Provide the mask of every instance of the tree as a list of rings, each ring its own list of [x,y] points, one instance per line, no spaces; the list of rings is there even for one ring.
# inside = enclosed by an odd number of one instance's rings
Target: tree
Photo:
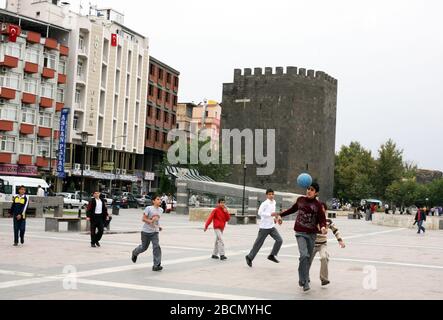
[[[377,195],[383,199],[386,199],[386,191],[389,185],[390,185],[396,181],[399,181],[403,176],[405,172],[403,161],[403,150],[398,150],[396,145],[390,138],[386,143],[382,144],[379,150],[379,157],[376,162],[376,175],[374,176],[374,180],[376,188]]]
[[[372,178],[375,174],[375,161],[372,157],[370,151],[366,150],[357,142],[351,142],[349,146],[342,146],[340,152],[336,155],[335,166],[335,178],[334,191],[335,197],[349,201],[354,201],[373,196],[375,190],[372,182]]]
[[[216,181],[220,180],[227,176],[230,172],[230,165],[222,164],[221,151],[217,154],[219,156],[213,155],[218,158],[218,163],[212,163],[206,164],[202,163],[200,157],[197,164],[191,164],[191,142],[187,142],[182,150],[186,150],[186,155],[183,159],[184,161],[177,164],[171,164],[168,159],[167,152],[165,155],[160,165],[158,166],[157,171],[160,177],[160,192],[171,193],[175,193],[176,189],[172,178],[165,173],[166,166],[178,166],[182,168],[195,169],[202,175],[207,176]],[[209,137],[204,141],[198,141],[198,150],[208,150],[207,154],[209,158],[215,152],[211,146],[211,141]],[[177,157],[179,154],[179,149],[175,153]],[[184,143],[179,141],[175,143]]]
[[[435,180],[428,184],[428,192],[430,203],[430,205],[434,206],[439,205],[443,205],[443,179],[439,179]]]
[[[419,184],[413,179],[405,179],[394,182],[386,188],[386,200],[393,202],[398,205],[402,207],[408,206],[415,205],[419,203],[426,198],[427,191],[425,186]]]

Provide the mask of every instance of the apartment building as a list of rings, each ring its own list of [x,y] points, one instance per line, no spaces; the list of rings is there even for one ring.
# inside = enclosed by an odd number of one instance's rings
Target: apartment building
[[[68,46],[69,30],[61,27],[9,12],[5,10],[0,10],[0,88],[0,174],[30,176],[48,176],[56,168],[57,146],[59,137],[60,119],[60,114],[65,105],[65,100],[67,88],[67,68],[70,51]]]
[[[159,177],[157,173],[157,167],[161,162],[170,145],[167,139],[167,135],[170,130],[177,128],[177,117],[176,119],[179,79],[180,72],[151,56],[150,58],[147,108],[146,123],[145,152],[146,170],[155,173],[150,188],[153,189],[159,188]]]
[[[70,107],[66,140],[65,172],[67,176],[64,188],[80,188],[80,164],[84,161],[85,190],[90,191],[96,189],[107,190],[115,188],[131,191],[142,191],[145,174],[144,169],[145,134],[148,90],[148,71],[149,67],[148,38],[124,26],[124,15],[110,8],[103,9],[91,8],[87,16],[71,11],[67,3],[54,0],[49,1],[19,0],[8,0],[7,9],[69,30],[68,46],[71,51],[65,66],[68,71],[64,97],[66,105]],[[81,133],[89,134],[85,149],[81,143]]]

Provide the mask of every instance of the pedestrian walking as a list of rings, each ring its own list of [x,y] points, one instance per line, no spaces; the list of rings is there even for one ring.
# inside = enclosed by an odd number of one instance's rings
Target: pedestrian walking
[[[23,246],[24,242],[24,238],[26,227],[27,210],[29,203],[29,199],[26,194],[26,189],[24,186],[20,186],[18,190],[18,195],[14,196],[12,200],[12,205],[10,211],[13,219],[14,241],[13,245],[18,247],[19,240],[20,236],[20,242]]]
[[[320,189],[319,185],[314,181],[307,189],[306,196],[299,197],[294,205],[289,209],[281,213],[280,216],[283,217],[297,212],[294,229],[300,255],[298,271],[299,275],[299,286],[303,287],[304,292],[310,290],[309,279],[310,257],[312,256],[319,225],[321,233],[327,234],[325,213],[320,203],[317,199]]]
[[[329,254],[327,250],[327,234],[318,234],[316,239],[313,253],[310,258],[310,264],[312,264],[314,258],[317,252],[320,254],[320,260],[321,264],[320,271],[320,278],[322,287],[330,283],[328,275],[328,270]],[[331,219],[327,218],[325,213],[326,223],[326,231],[331,230],[336,238],[341,248],[345,248],[345,244],[340,234],[339,230]],[[326,214],[327,207],[325,203],[322,203],[322,206]]]
[[[264,243],[267,237],[270,236],[275,240],[271,253],[268,257],[269,260],[279,264],[279,261],[276,257],[282,245],[283,241],[280,235],[275,226],[276,219],[272,215],[276,210],[276,202],[274,199],[274,191],[271,189],[266,189],[266,195],[267,199],[263,202],[261,204],[258,211],[258,214],[261,218],[258,235],[254,243],[253,247],[249,253],[245,258],[248,266],[252,268],[252,262]],[[282,219],[278,219],[278,223],[281,224]]]
[[[87,220],[90,221],[90,227],[91,247],[99,247],[101,246],[99,242],[101,240],[104,230],[105,221],[109,219],[106,201],[100,197],[100,192],[96,190],[93,194],[93,198],[89,201],[86,212]]]
[[[222,236],[223,238],[223,232],[226,224],[230,219],[230,215],[226,207],[224,198],[218,199],[218,203],[217,208],[213,209],[207,220],[205,224],[204,231],[206,232],[210,224],[213,223],[213,226],[216,238],[213,253],[211,258],[215,259],[226,260],[227,258],[225,254],[224,242]]]
[[[136,263],[139,254],[143,253],[148,249],[151,242],[153,246],[153,264],[152,271],[160,271],[164,268],[161,265],[161,259],[162,255],[161,248],[159,244],[159,232],[163,230],[159,223],[159,220],[164,211],[160,206],[161,204],[161,197],[158,195],[154,195],[152,198],[152,206],[148,206],[145,208],[142,220],[144,223],[141,233],[141,244],[132,251],[132,256],[131,258],[134,263]]]
[[[37,192],[37,196],[40,197],[45,197],[45,190],[40,186],[42,185],[38,185]]]
[[[414,225],[417,224],[418,228],[417,234],[418,233],[419,235],[422,230],[424,234],[425,233],[425,229],[423,226],[424,221],[426,221],[426,217],[425,208],[421,209],[419,208],[417,211],[417,212],[414,219],[415,219]]]

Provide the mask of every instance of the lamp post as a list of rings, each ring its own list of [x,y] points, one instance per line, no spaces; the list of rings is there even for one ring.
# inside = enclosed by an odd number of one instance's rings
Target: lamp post
[[[82,151],[81,172],[81,184],[80,199],[80,203],[78,211],[78,218],[81,218],[81,212],[83,196],[84,188],[84,179],[83,175],[84,173],[85,153],[86,145],[88,141],[88,137],[93,135],[87,132],[83,131],[81,134]]]
[[[110,181],[110,195],[112,199],[113,197],[112,187],[112,183],[113,181],[112,176],[115,175],[115,165],[114,158],[115,146],[115,142],[114,144],[115,139],[120,138],[125,138],[128,136],[126,135],[119,135],[121,136],[117,136],[113,137],[112,148],[111,157],[112,155],[112,173]]]
[[[43,160],[46,160],[47,155],[47,151],[46,150],[42,150],[42,154]],[[46,174],[44,178],[45,178],[46,181]]]
[[[244,170],[243,179],[243,189],[242,206],[242,215],[246,214],[245,213],[245,184],[246,174],[246,170],[247,168],[246,163],[243,163],[243,172]]]

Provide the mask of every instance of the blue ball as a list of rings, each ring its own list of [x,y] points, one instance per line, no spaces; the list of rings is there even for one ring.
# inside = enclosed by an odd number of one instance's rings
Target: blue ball
[[[312,178],[309,174],[305,173],[301,173],[297,178],[297,183],[301,188],[305,188],[305,189],[309,187],[312,183]]]

